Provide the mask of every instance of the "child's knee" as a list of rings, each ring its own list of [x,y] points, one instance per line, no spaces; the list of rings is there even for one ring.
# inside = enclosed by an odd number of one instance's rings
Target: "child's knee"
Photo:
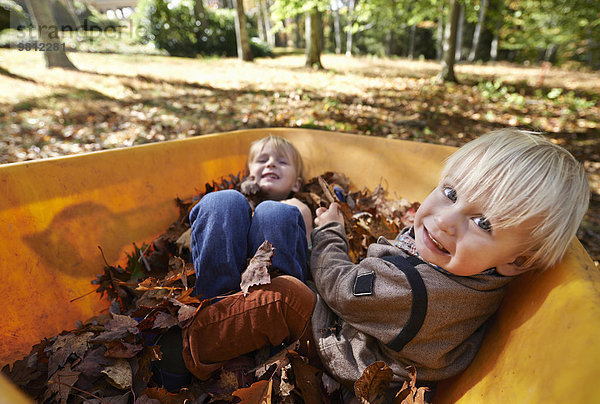
[[[233,190],[223,190],[221,191],[211,192],[203,196],[201,200],[193,207],[190,213],[190,222],[193,223],[200,213],[201,211],[212,212],[217,211],[222,212],[226,210],[238,211],[243,212],[243,209],[250,211],[250,206],[246,198],[239,191]]]
[[[316,293],[300,280],[295,277],[288,275],[283,275],[273,278],[271,281],[271,286],[273,290],[281,293],[282,299],[283,302],[294,310],[301,316],[308,320],[312,314],[312,312],[316,303]]]
[[[257,205],[254,212],[254,220],[282,223],[288,223],[292,225],[298,222],[298,219],[301,218],[301,214],[298,208],[281,202],[267,200],[269,201],[264,201]]]

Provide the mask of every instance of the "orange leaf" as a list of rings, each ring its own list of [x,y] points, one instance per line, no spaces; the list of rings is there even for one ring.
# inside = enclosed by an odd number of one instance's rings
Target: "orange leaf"
[[[390,367],[381,360],[370,365],[364,370],[362,375],[354,384],[354,389],[356,397],[360,400],[361,403],[370,404],[382,403],[385,398],[386,391],[392,378],[393,373]]]
[[[236,390],[233,394],[235,396],[241,398],[241,404],[271,404],[272,389],[273,379],[263,380],[254,383],[249,387]]]

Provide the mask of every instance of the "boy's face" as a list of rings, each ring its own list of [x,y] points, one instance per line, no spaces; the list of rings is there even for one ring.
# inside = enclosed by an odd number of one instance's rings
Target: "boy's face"
[[[521,225],[495,229],[492,223],[482,216],[478,208],[461,197],[451,184],[441,183],[423,202],[416,214],[414,224],[415,238],[417,250],[424,260],[441,267],[454,274],[464,276],[474,275],[493,267],[501,274],[511,276],[524,272],[513,262],[521,256],[529,234],[528,226]]]
[[[267,143],[263,148],[249,164],[249,174],[254,176],[259,188],[266,194],[267,198],[274,200],[282,200],[287,198],[291,192],[299,191],[302,179],[297,175],[296,168],[288,157],[277,152],[271,143]]]

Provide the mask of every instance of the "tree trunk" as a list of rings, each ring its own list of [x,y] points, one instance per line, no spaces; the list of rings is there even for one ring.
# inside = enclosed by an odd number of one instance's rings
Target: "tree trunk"
[[[443,12],[444,11],[440,10],[440,15],[436,32],[437,43],[436,50],[436,60],[441,60],[443,55],[443,51],[444,31],[444,19]]]
[[[319,69],[323,69],[320,58],[321,52],[321,24],[322,26],[321,12],[315,7],[307,13],[305,29],[306,33],[306,61],[305,65],[308,67],[315,67]]]
[[[386,52],[386,56],[392,56],[394,52],[394,31],[392,27],[391,26],[386,35],[386,48],[385,46]]]
[[[459,15],[459,0],[450,0],[450,14],[448,23],[446,25],[443,47],[443,54],[441,71],[437,77],[437,83],[446,82],[457,82],[454,71],[456,48],[457,30]]]
[[[275,45],[275,34],[271,31],[272,27],[271,18],[269,12],[269,0],[263,0],[260,2],[260,6],[262,9],[263,24],[265,31],[266,41],[269,46],[274,47]]]
[[[243,0],[234,0],[235,4],[236,13],[235,14],[235,24],[236,36],[238,59],[245,61],[252,61],[253,57],[251,52],[246,23],[246,18],[244,10]]]
[[[196,20],[200,22],[200,28],[199,32],[202,33],[207,29],[207,17],[205,9],[203,2],[203,0],[195,0],[194,5],[194,13]]]
[[[410,60],[414,59],[415,40],[416,32],[416,25],[413,25],[409,27],[409,40],[408,59]]]
[[[468,59],[469,62],[473,62],[476,58],[477,54],[477,50],[480,40],[482,30],[484,26],[485,21],[485,17],[487,6],[487,0],[481,0],[478,21],[475,28],[473,36],[473,41],[472,45]]]
[[[502,22],[503,21],[499,20],[496,25],[495,30],[491,44],[490,51],[490,60],[495,61],[497,60],[498,55],[499,37],[499,33],[502,26]]]
[[[348,15],[347,32],[346,45],[346,49],[345,56],[352,56],[353,30],[353,21],[355,4],[357,0],[349,0],[348,9],[349,7]]]
[[[301,29],[300,31],[301,25],[301,20],[300,15],[296,15],[295,18],[295,24],[296,26],[294,40],[295,38],[295,47],[298,48],[302,48],[302,42]]]
[[[67,56],[59,36],[57,27],[53,16],[50,2],[46,0],[25,0],[33,21],[38,29],[38,42],[45,46],[44,55],[47,67],[52,68],[56,67],[73,70],[78,70],[72,63]]]
[[[341,35],[340,20],[339,9],[336,8],[333,12],[334,26],[335,48],[335,53],[337,54],[341,54]]]
[[[80,25],[78,16],[77,15],[73,2],[73,0],[61,0],[64,5],[75,25],[74,30],[75,32],[79,27]]]
[[[259,37],[261,41],[266,43],[267,39],[267,35],[266,28],[264,25],[263,6],[262,8],[263,0],[258,0],[257,9],[257,14],[256,18],[257,22],[257,29]]]
[[[464,25],[464,13],[465,7],[459,3],[458,5],[459,9],[458,26],[457,26],[455,58],[456,61],[460,61],[462,58],[463,35]]]
[[[553,62],[557,53],[558,45],[554,44],[552,44],[547,47],[544,53],[544,61],[549,62]]]

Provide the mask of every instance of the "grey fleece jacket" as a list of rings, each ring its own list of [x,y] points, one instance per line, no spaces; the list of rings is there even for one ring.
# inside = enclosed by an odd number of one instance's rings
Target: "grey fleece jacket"
[[[350,386],[359,378],[366,367],[377,361],[384,361],[394,372],[393,382],[400,383],[407,379],[406,366],[416,366],[418,380],[429,381],[445,379],[463,371],[472,361],[482,342],[485,322],[498,308],[504,293],[504,286],[513,278],[500,275],[493,270],[467,277],[454,275],[423,262],[415,267],[421,275],[427,291],[428,305],[423,324],[416,336],[398,352],[387,346],[401,331],[408,321],[412,305],[412,290],[404,273],[381,257],[393,255],[410,256],[383,238],[369,246],[367,257],[358,264],[351,263],[348,253],[348,245],[342,224],[330,223],[312,230],[311,272],[319,294],[312,318],[313,335],[321,358],[328,371],[342,383]],[[365,293],[356,296],[354,288],[357,276],[373,272],[371,294]]]

